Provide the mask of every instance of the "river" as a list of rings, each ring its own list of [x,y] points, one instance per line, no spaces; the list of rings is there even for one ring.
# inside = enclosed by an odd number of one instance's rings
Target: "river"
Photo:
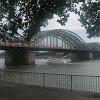
[[[47,59],[36,59],[36,63],[37,64],[33,65],[28,66],[30,65],[16,66],[7,66],[7,68],[4,64],[4,59],[0,59],[0,68],[3,69],[15,70],[20,71],[27,71],[43,73],[50,73],[65,74],[80,75],[96,75],[100,76],[100,60],[94,60],[79,62],[70,62],[66,64],[61,64],[53,65],[47,64]]]

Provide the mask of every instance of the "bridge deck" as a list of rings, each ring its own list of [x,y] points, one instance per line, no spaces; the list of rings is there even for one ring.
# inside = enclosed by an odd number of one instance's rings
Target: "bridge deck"
[[[40,51],[50,51],[63,52],[100,52],[100,51],[94,50],[88,50],[86,49],[87,50],[83,49],[82,50],[80,49],[67,49],[60,47],[50,46],[52,47],[46,46],[31,46],[30,44],[26,44],[14,43],[9,43],[5,42],[7,43],[2,42],[1,44],[0,42],[0,50],[18,50],[16,49],[21,50],[27,50]]]

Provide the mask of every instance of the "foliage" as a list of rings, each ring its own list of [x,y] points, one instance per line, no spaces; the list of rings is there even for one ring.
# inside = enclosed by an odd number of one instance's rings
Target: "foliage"
[[[99,0],[97,0],[94,2],[92,2],[92,0],[55,0],[0,0],[1,1],[0,16],[1,23],[0,24],[0,28],[1,32],[6,33],[7,33],[11,36],[13,36],[20,33],[17,31],[20,30],[18,29],[23,30],[23,34],[20,34],[24,36],[24,41],[30,41],[35,34],[39,31],[41,26],[46,26],[48,23],[48,19],[54,18],[53,17],[54,13],[55,14],[59,16],[59,19],[56,21],[62,25],[66,25],[64,24],[68,22],[67,21],[69,16],[69,11],[74,12],[80,16],[80,21],[86,29],[90,37],[95,36],[100,36],[100,19],[98,14],[97,13],[98,10],[100,10],[99,6],[100,2]],[[77,6],[77,5],[80,5],[78,9]],[[3,20],[7,20],[5,21],[3,23]]]
[[[86,29],[88,34],[90,35],[88,37],[92,38],[90,37],[100,36],[100,0],[95,1],[97,2],[92,2],[92,0],[88,1],[87,3],[83,3],[82,7],[80,8],[80,12],[79,17],[80,15],[80,21]]]

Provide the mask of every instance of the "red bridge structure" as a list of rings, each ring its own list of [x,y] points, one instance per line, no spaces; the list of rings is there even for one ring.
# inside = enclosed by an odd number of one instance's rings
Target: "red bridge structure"
[[[80,37],[74,33],[70,31],[62,29],[58,29],[54,30],[44,31],[37,33],[34,37],[29,43],[23,42],[23,36],[19,35],[15,35],[12,37],[8,34],[0,33],[0,50],[5,50],[5,64],[8,65],[12,65],[29,64],[34,64],[35,62],[35,55],[34,51],[50,51],[63,52],[67,52],[71,54],[71,60],[73,61],[77,61],[93,59],[99,59],[100,57],[100,43],[87,43]]]

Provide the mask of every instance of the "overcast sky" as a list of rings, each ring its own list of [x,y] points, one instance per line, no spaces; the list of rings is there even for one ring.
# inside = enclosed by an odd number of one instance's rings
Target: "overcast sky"
[[[61,26],[58,22],[57,24],[57,20],[58,16],[56,15],[54,15],[54,18],[48,21],[49,23],[47,27],[41,27],[42,32],[43,31],[46,30],[59,29],[64,29],[69,30],[76,33],[78,35],[87,42],[100,42],[100,37],[98,38],[90,38],[92,39],[87,38],[88,34],[86,34],[86,31],[84,27],[82,27],[82,25],[78,20],[79,16],[74,14],[75,13],[70,13],[70,16],[66,25],[65,26]]]

